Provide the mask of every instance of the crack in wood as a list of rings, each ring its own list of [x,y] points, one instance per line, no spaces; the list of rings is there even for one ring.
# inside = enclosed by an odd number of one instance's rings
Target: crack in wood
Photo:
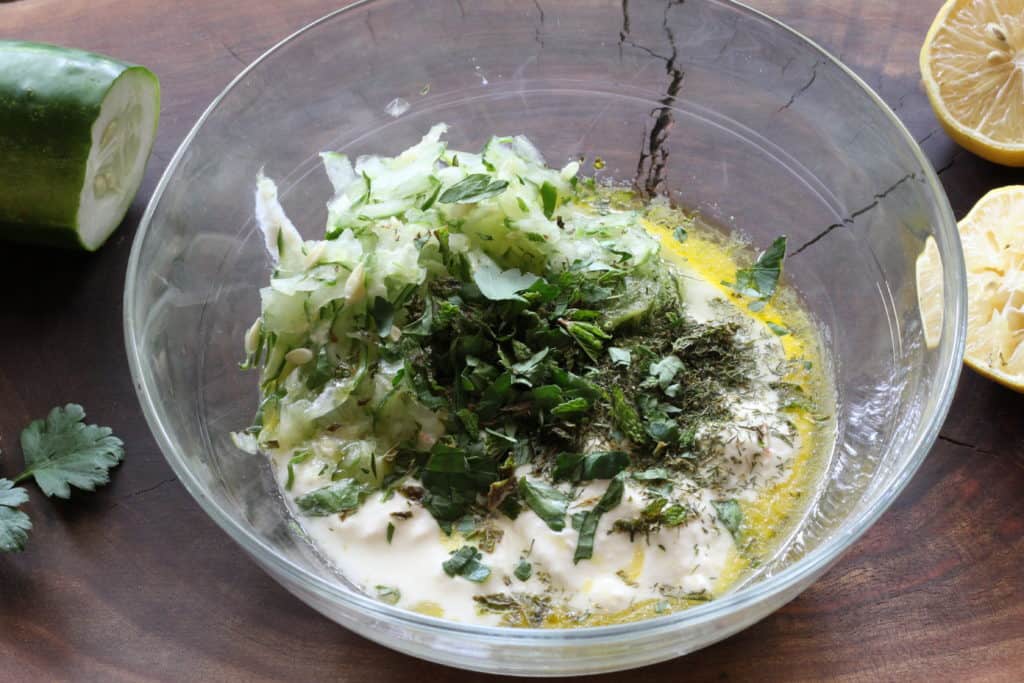
[[[662,55],[647,47],[639,44],[629,38],[630,22],[628,0],[622,0],[621,6],[623,18],[619,41],[620,55],[623,45],[629,45],[646,53],[652,57],[665,62],[665,70],[669,78],[664,97],[659,101],[661,106],[654,109],[651,114],[654,120],[650,127],[645,126],[633,184],[634,189],[643,196],[649,198],[655,196],[664,185],[669,153],[667,142],[674,123],[673,106],[678,96],[686,74],[676,63],[678,52],[675,34],[669,23],[669,12],[673,6],[683,4],[685,0],[668,0],[663,15],[662,27],[671,48],[671,55]]]
[[[796,99],[810,88],[816,80],[818,67],[824,64],[822,60],[818,60],[812,65],[812,69],[810,77],[807,82],[795,91],[790,97],[787,102],[778,109],[775,113],[780,113],[787,109],[795,103]]]
[[[936,170],[936,175],[940,176],[944,173],[952,168],[962,153],[962,148],[958,148],[953,154],[945,165],[939,169]]]
[[[993,451],[981,448],[973,444],[958,440],[940,433],[937,438],[942,441],[960,447],[966,448],[979,453],[986,454],[993,454]]]
[[[829,225],[817,235],[792,252],[789,256],[796,256],[837,229],[848,225],[852,225],[858,217],[877,207],[882,200],[904,183],[909,180],[918,178],[916,173],[908,173],[881,192],[873,195],[873,201],[866,205],[854,211],[840,222]]]
[[[544,48],[543,34],[543,30],[545,22],[545,13],[539,1],[540,0],[533,0],[536,9],[539,15],[539,23],[535,28],[535,33],[534,38],[541,48]]]

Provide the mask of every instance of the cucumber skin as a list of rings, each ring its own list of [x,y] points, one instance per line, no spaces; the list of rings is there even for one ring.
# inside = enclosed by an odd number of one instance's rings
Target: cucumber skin
[[[120,62],[94,53],[50,45],[18,41],[0,41],[0,236],[9,240],[83,249],[78,236],[77,211],[91,145],[91,128],[98,116],[104,98],[116,79],[128,71],[140,71],[152,78],[159,92],[156,78],[148,69]]]

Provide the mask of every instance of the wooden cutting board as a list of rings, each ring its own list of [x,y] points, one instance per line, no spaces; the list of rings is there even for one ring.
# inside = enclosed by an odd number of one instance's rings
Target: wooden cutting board
[[[49,503],[32,489],[33,534],[26,553],[0,557],[0,681],[244,680],[471,681],[482,677],[415,660],[371,643],[325,620],[281,589],[209,520],[174,477],[145,426],[132,386],[123,346],[121,315],[122,286],[131,239],[150,193],[176,147],[210,100],[246,65],[279,39],[338,6],[329,0],[22,0],[0,4],[0,36],[71,45],[150,65],[164,84],[161,129],[146,178],[124,226],[100,253],[90,256],[0,246],[0,450],[0,477],[16,473],[19,429],[60,402],[84,403],[93,421],[112,426],[128,445],[128,455],[107,489],[63,503]],[[1024,398],[965,370],[953,409],[929,458],[899,500],[827,575],[789,605],[750,629],[694,655],[606,680],[1023,680],[1024,670]],[[1024,181],[1024,171],[993,166],[956,147],[938,127],[919,84],[916,54],[939,0],[755,0],[751,3],[802,31],[851,66],[895,109],[938,169],[958,218],[991,187]]]

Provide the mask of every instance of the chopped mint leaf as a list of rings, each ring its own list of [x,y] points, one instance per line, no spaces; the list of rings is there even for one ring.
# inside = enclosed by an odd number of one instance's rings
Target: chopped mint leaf
[[[624,492],[624,483],[623,474],[618,474],[610,483],[602,497],[591,511],[587,511],[580,524],[579,537],[573,560],[575,564],[584,559],[592,558],[596,533],[601,516],[613,509],[620,503]]]
[[[654,467],[643,471],[635,472],[631,475],[633,479],[640,481],[658,481],[670,479],[670,475],[667,469],[662,467]]]
[[[655,498],[648,503],[637,517],[630,519],[617,519],[613,525],[613,531],[628,533],[632,542],[637,534],[642,534],[649,539],[650,534],[658,531],[663,527],[673,527],[678,526],[689,520],[692,514],[690,509],[676,503],[669,505],[667,498]]]
[[[582,527],[583,522],[588,512],[582,511],[574,513],[571,517],[571,528],[576,531],[579,531]]]
[[[548,181],[544,181],[540,189],[543,206],[543,212],[546,218],[551,219],[557,206],[558,200],[558,192],[556,187]]]
[[[558,417],[563,417],[575,415],[583,413],[588,409],[590,404],[585,398],[577,397],[564,402],[557,405],[551,409],[551,414]]]
[[[662,517],[666,526],[676,526],[680,525],[689,519],[691,512],[689,509],[678,504],[674,504],[665,508],[662,512]]]
[[[668,355],[650,366],[649,373],[651,377],[663,390],[668,388],[672,383],[678,373],[685,367],[680,358],[675,355]]]
[[[561,387],[557,385],[544,385],[533,388],[530,393],[533,401],[542,409],[550,409],[560,404],[564,401],[564,393]]]
[[[387,337],[390,333],[393,325],[395,310],[393,305],[388,299],[379,296],[374,298],[372,306],[370,311],[378,333],[382,337]]]
[[[431,176],[431,180],[434,181],[434,189],[424,202],[420,208],[421,211],[425,211],[431,208],[438,200],[441,190],[442,184]]]
[[[439,443],[434,446],[422,472],[421,480],[427,493],[423,498],[423,504],[438,521],[452,522],[462,518],[479,495],[486,495],[492,482],[497,481],[497,462],[483,454],[468,454],[463,450],[444,443]]]
[[[288,461],[287,466],[287,478],[285,486],[286,490],[290,491],[294,484],[294,465],[303,463],[309,459],[314,453],[310,450],[304,450],[299,452]]]
[[[514,570],[514,574],[520,581],[526,581],[532,576],[532,564],[524,558],[520,559]]]
[[[112,434],[109,428],[83,424],[85,413],[80,405],[69,404],[52,409],[46,418],[34,421],[21,433],[21,444],[27,469],[15,479],[14,484],[32,476],[45,495],[70,498],[70,487],[90,491],[109,482],[109,470],[124,458],[123,442]]]
[[[469,535],[475,531],[477,522],[473,515],[469,514],[465,515],[454,523],[454,530],[464,535]]]
[[[443,570],[450,577],[460,576],[474,583],[482,583],[490,576],[491,570],[479,561],[483,557],[478,549],[470,545],[464,545],[452,553],[450,558],[442,563]]]
[[[535,371],[548,354],[550,349],[546,347],[544,349],[529,357],[528,359],[512,364],[509,369],[517,375],[525,376],[529,375]]]
[[[302,512],[309,516],[324,516],[356,509],[368,493],[370,487],[351,478],[345,478],[331,484],[308,493],[295,499],[296,504]]]
[[[521,476],[519,480],[519,493],[522,500],[554,531],[561,531],[565,526],[565,517],[570,501],[568,496],[556,488],[542,481]]]
[[[445,190],[440,196],[438,201],[445,204],[458,203],[475,203],[502,193],[508,187],[508,182],[504,180],[493,180],[489,174],[470,174],[454,185]]]
[[[786,249],[787,236],[779,236],[768,249],[761,253],[755,263],[748,268],[740,269],[736,273],[733,289],[746,296],[767,300],[774,294],[782,271],[782,267]]]
[[[0,479],[0,552],[18,552],[23,550],[28,537],[28,533],[32,528],[31,521],[27,514],[17,509],[21,505],[28,501],[28,495],[26,489],[15,487],[9,479]]]
[[[393,539],[395,528],[394,524],[392,522],[388,522],[386,530],[386,540],[388,544],[391,544]]]
[[[397,604],[401,598],[401,594],[398,588],[382,585],[376,585],[375,588],[378,599],[386,604],[393,605]]]
[[[667,443],[671,443],[677,441],[679,437],[679,427],[677,423],[670,419],[663,419],[660,418],[647,421],[644,426],[647,434],[656,442]]]
[[[630,465],[629,454],[623,451],[599,451],[585,454],[575,453],[561,453],[557,456],[555,469],[553,473],[555,480],[566,479],[575,482],[599,479],[611,479]]]
[[[738,539],[743,518],[742,511],[738,502],[734,499],[720,501],[711,501],[716,512],[718,519],[728,530],[734,538]]]
[[[629,367],[631,363],[631,354],[630,350],[616,347],[608,347],[608,353],[613,364]]]

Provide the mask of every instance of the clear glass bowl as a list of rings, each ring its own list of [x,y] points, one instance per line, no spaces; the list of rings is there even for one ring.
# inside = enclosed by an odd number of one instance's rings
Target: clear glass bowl
[[[538,675],[579,674],[635,667],[691,652],[746,627],[792,599],[815,579],[878,518],[910,478],[931,447],[956,387],[964,341],[965,285],[955,221],[932,168],[895,116],[863,82],[813,43],[760,13],[725,0],[689,0],[685,3],[564,0],[540,4],[502,0],[372,0],[337,11],[285,40],[244,71],[206,111],[168,166],[137,232],[127,275],[124,313],[129,360],[145,416],[172,468],[209,515],[287,589],[337,623],[389,647],[431,660],[480,671]],[[256,375],[239,371],[243,333],[259,311],[257,290],[267,281],[270,266],[252,220],[254,180],[260,168],[279,182],[286,210],[308,238],[322,235],[330,184],[319,168],[318,151],[394,153],[411,145],[437,120],[449,123],[452,146],[475,149],[492,133],[528,135],[555,165],[581,155],[605,160],[604,177],[658,181],[674,200],[741,231],[760,247],[782,232],[791,238],[785,273],[822,326],[838,384],[838,435],[821,490],[797,529],[761,572],[721,599],[685,612],[627,625],[569,630],[512,630],[461,625],[396,609],[357,593],[320,558],[288,516],[264,461],[233,448],[228,432],[248,425],[257,402]],[[929,235],[934,237],[944,266],[945,313],[937,343],[926,344],[917,303],[915,261]]]

